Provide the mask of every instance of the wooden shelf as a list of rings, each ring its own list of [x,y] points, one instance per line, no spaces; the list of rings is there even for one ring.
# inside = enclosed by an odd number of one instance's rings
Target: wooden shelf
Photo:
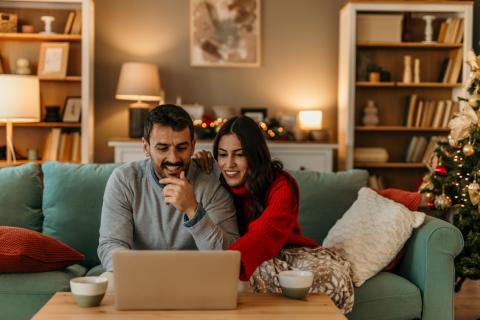
[[[423,163],[415,163],[397,162],[393,162],[379,163],[372,162],[368,163],[354,163],[354,167],[359,168],[395,168],[400,169],[405,168],[403,169],[422,168],[426,168],[426,165]]]
[[[371,127],[365,126],[357,126],[356,125],[355,130],[361,132],[443,132],[448,133],[450,130],[450,128],[440,128],[420,127],[416,127],[394,126],[374,126],[376,127],[370,126]]]
[[[72,123],[66,122],[26,122],[24,123],[15,123],[14,122],[13,127],[46,127],[50,128],[52,127],[71,128],[79,128],[81,127],[81,123],[75,122],[70,122]],[[5,122],[0,122],[0,127],[6,126]]]
[[[35,33],[0,33],[0,40],[5,40],[28,41],[63,41],[80,42],[82,38],[82,35],[59,34],[55,34],[51,35]]]
[[[376,88],[381,87],[404,88],[448,88],[448,89],[461,87],[463,85],[460,83],[452,84],[446,83],[432,82],[414,83],[392,82],[379,82],[375,83],[363,81],[356,82],[356,87],[361,87]]]
[[[41,78],[38,80],[42,81],[46,81],[45,82],[49,81],[56,82],[81,82],[81,76],[66,76],[68,77],[57,79],[49,79]]]
[[[384,48],[391,48],[395,49],[402,48],[417,48],[422,49],[420,48],[439,49],[449,49],[460,48],[464,45],[460,43],[433,43],[411,42],[357,42],[357,47],[361,47]]]

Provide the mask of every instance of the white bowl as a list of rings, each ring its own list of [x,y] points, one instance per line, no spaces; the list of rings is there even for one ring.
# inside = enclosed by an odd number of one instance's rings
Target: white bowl
[[[281,287],[290,288],[308,288],[312,285],[314,276],[312,272],[308,271],[294,270],[290,270],[288,271],[284,271],[280,272],[278,276],[280,285]]]

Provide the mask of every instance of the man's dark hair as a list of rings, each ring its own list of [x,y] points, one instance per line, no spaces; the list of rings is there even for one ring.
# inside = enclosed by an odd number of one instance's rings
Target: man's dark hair
[[[189,114],[182,107],[172,104],[164,104],[156,107],[148,112],[145,123],[144,130],[144,138],[147,143],[150,143],[150,135],[154,124],[158,124],[162,126],[166,126],[171,128],[175,131],[180,131],[188,127],[190,131],[190,136],[192,141],[194,138],[194,129],[193,122]]]

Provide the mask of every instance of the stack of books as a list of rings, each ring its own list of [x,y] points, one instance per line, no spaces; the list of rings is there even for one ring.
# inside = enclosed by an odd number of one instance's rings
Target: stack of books
[[[429,100],[419,99],[415,93],[407,97],[407,101],[404,120],[404,126],[412,128],[447,128],[450,120],[459,109],[459,103],[451,100]]]
[[[72,34],[77,35],[81,34],[82,22],[82,15],[80,10],[76,10],[78,11],[70,11],[64,28],[64,34]]]
[[[42,160],[45,161],[77,162],[80,162],[81,149],[80,132],[72,132],[70,133],[64,132],[59,128],[52,128],[50,132],[47,135],[44,146]]]
[[[464,22],[463,18],[449,18],[441,23],[437,39],[437,42],[442,43],[461,43],[463,39],[464,33]]]
[[[410,140],[406,147],[405,161],[409,163],[430,163],[437,145],[437,143],[441,140],[446,138],[442,136],[433,136],[428,140],[423,136],[413,136]]]

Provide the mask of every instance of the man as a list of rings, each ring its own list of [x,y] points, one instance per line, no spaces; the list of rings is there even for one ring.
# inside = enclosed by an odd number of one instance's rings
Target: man
[[[112,252],[116,250],[133,249],[180,250],[223,250],[233,244],[239,237],[234,205],[230,196],[223,188],[216,177],[205,173],[191,160],[195,146],[193,122],[187,112],[179,106],[166,104],[154,108],[147,116],[143,138],[144,152],[148,159],[127,163],[114,170],[106,186],[102,210],[98,254],[104,268],[108,271],[112,271]]]

